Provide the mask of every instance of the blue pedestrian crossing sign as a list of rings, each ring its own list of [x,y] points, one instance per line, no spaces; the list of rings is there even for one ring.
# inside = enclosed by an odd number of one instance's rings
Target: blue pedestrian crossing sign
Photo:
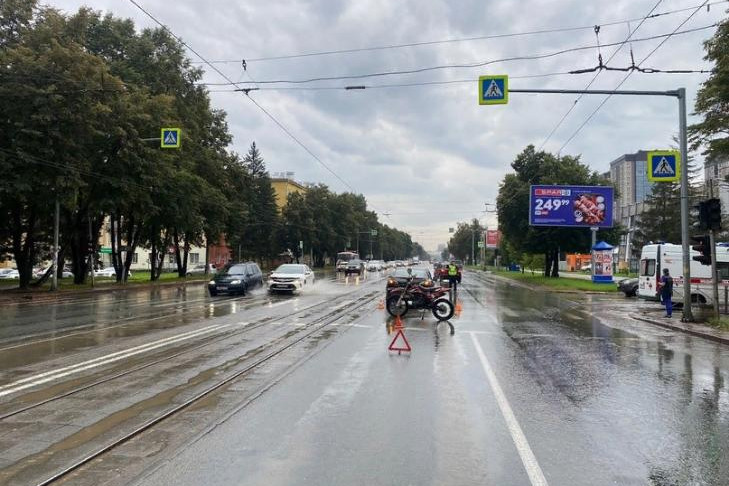
[[[479,77],[479,105],[508,104],[508,75],[488,75]]]
[[[181,140],[180,141],[181,128],[161,128],[161,148],[179,148]]]
[[[647,153],[647,176],[649,181],[656,182],[674,182],[680,180],[680,161],[681,157],[679,151],[651,151]]]

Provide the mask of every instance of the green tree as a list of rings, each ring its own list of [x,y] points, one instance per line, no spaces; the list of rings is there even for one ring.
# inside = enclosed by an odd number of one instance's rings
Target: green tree
[[[466,261],[470,261],[472,253],[477,262],[480,255],[480,251],[477,245],[479,240],[485,229],[475,217],[470,224],[461,222],[458,223],[456,230],[450,239],[448,245],[449,252],[457,258]]]
[[[719,25],[713,37],[704,43],[706,53],[705,60],[713,62],[714,66],[710,76],[702,85],[697,94],[695,106],[695,113],[703,116],[703,120],[689,128],[694,149],[702,145],[705,149],[704,154],[708,160],[724,160],[729,159],[729,19],[724,19]]]
[[[279,230],[279,218],[275,200],[275,194],[262,156],[254,141],[242,161],[242,178],[239,182],[245,189],[236,196],[244,206],[244,211],[238,211],[239,214],[246,214],[244,219],[235,221],[229,229],[230,242],[238,259],[260,259],[273,257],[278,251],[277,240],[275,236]],[[242,254],[236,254],[239,247]]]

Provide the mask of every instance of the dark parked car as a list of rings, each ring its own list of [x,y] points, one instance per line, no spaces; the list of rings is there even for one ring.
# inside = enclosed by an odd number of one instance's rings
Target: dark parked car
[[[414,284],[418,284],[426,280],[432,280],[433,277],[429,269],[425,267],[414,267],[410,268],[402,267],[397,269],[387,278],[386,291],[392,288],[400,287],[404,287],[408,280],[412,275]],[[412,274],[408,272],[411,270]]]
[[[638,289],[638,284],[639,278],[629,278],[621,281],[617,284],[618,290],[624,293],[628,297],[636,296]]]
[[[208,287],[211,296],[214,296],[221,292],[245,294],[248,289],[263,285],[263,276],[261,271],[257,264],[253,262],[247,262],[245,263],[237,263],[227,267],[215,275],[213,279],[209,282]]]
[[[359,275],[363,274],[365,270],[365,263],[361,260],[357,259],[353,259],[348,262],[346,267],[344,270],[345,275],[347,275],[355,273]]]

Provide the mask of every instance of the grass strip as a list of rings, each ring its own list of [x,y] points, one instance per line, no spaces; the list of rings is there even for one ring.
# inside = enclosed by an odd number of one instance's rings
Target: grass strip
[[[519,272],[497,271],[492,271],[493,274],[531,285],[559,290],[582,291],[587,291],[611,293],[617,291],[617,287],[614,283],[608,284],[604,284],[594,283],[588,280],[565,277],[552,278],[548,278],[538,274],[532,274],[528,272],[523,273]]]

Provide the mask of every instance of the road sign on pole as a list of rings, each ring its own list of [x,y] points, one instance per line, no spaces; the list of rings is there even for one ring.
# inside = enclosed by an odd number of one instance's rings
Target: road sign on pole
[[[378,231],[376,229],[372,229],[371,232],[371,236],[376,236],[378,235]]]
[[[161,137],[160,141],[161,145],[161,148],[179,148],[181,140],[180,136],[181,134],[181,128],[161,128]]]
[[[648,180],[654,182],[677,182],[680,178],[680,169],[681,155],[679,151],[651,151],[647,153],[647,171]]]
[[[508,104],[508,75],[488,75],[479,77],[479,105]]]

